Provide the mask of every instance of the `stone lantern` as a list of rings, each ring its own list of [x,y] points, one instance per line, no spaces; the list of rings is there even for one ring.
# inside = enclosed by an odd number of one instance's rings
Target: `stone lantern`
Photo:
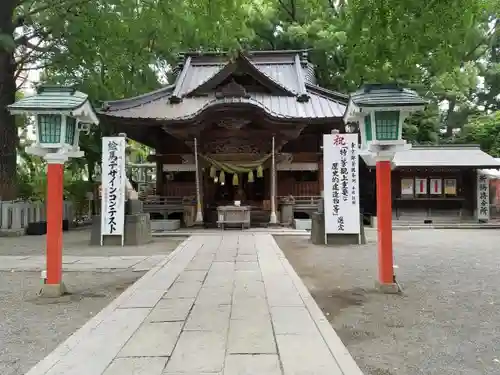
[[[48,184],[46,205],[47,209],[47,235],[46,239],[47,263],[47,269],[44,273],[44,284],[41,294],[45,296],[60,296],[65,290],[62,281],[62,240],[64,163],[70,158],[81,157],[85,155],[79,148],[79,132],[88,130],[91,125],[100,123],[91,105],[87,95],[72,87],[52,86],[45,85],[38,88],[35,95],[26,97],[9,106],[8,110],[13,114],[25,115],[34,117],[36,138],[34,143],[25,149],[28,153],[43,157],[47,162],[47,184]]]
[[[414,91],[402,87],[397,84],[368,84],[363,86],[357,91],[351,94],[348,106],[344,118],[344,122],[358,122],[361,135],[361,147],[360,154],[368,154],[376,159],[376,188],[379,271],[377,285],[382,292],[395,293],[401,291],[394,275],[392,241],[392,203],[391,180],[391,163],[396,152],[410,149],[411,145],[402,138],[402,133],[404,120],[413,112],[424,109],[427,102]]]

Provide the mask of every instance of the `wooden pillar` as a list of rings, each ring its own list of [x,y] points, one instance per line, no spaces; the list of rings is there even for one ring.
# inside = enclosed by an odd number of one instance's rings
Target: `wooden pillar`
[[[164,196],[165,194],[165,185],[164,187],[165,182],[163,170],[163,162],[157,159],[156,164],[156,194],[159,196]]]
[[[319,154],[318,167],[318,184],[321,197],[323,195],[324,187],[324,171],[323,158],[323,154],[321,154],[320,156]]]
[[[276,171],[275,148],[275,138],[273,135],[272,142],[272,149],[271,172],[271,205],[270,224],[277,224],[276,205]]]
[[[195,224],[203,224],[203,216],[202,207],[201,194],[200,171],[201,173],[200,166],[198,160],[198,152],[197,140],[198,139],[194,138],[195,169],[196,191],[196,215]]]

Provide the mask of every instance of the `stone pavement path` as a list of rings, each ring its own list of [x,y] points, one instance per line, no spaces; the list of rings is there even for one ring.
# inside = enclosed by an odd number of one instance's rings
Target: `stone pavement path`
[[[192,236],[170,255],[31,370],[27,375],[302,375],[362,375],[360,370],[273,239],[270,234],[245,234],[234,232],[216,236]]]
[[[135,271],[148,271],[166,258],[166,255],[161,255],[143,256],[63,256],[63,271],[96,271],[101,272],[122,271],[128,269]],[[46,269],[46,260],[45,256],[0,256],[0,271],[32,272],[39,271]]]

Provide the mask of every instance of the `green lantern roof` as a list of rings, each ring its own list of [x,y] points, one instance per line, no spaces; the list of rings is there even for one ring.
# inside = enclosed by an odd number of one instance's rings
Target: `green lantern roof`
[[[88,101],[88,95],[78,91],[74,87],[42,85],[43,86],[38,87],[35,95],[29,96],[21,99],[8,107],[10,111],[14,112],[15,111],[51,111],[71,111],[80,107]]]
[[[35,95],[29,96],[21,99],[7,107],[11,114],[24,114],[57,113],[76,118],[81,122],[91,124],[98,124],[99,121],[91,104],[87,94],[77,91],[74,87],[47,85],[43,85],[38,87]]]
[[[357,91],[351,94],[350,100],[358,107],[367,107],[416,106],[423,106],[428,103],[425,99],[421,98],[415,91],[401,87],[397,84],[365,84]]]

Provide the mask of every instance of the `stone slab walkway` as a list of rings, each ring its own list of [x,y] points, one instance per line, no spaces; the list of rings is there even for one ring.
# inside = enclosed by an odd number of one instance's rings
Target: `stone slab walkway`
[[[72,271],[91,271],[104,272],[121,271],[131,269],[134,271],[147,271],[151,269],[167,257],[161,254],[150,256],[63,256],[63,271],[67,272]],[[46,256],[0,256],[0,271],[34,272],[46,269]]]
[[[235,232],[218,235],[205,235],[193,236],[181,244],[178,248],[37,365],[27,375],[342,375],[362,375],[360,370],[273,239],[270,234],[245,234]]]

